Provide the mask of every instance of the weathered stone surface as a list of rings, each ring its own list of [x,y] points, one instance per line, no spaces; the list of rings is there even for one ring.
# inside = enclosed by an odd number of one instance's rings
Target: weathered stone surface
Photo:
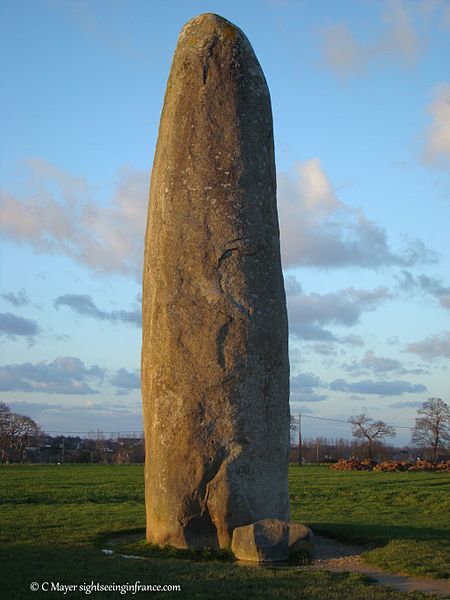
[[[313,533],[311,529],[304,525],[299,523],[291,522],[289,525],[289,539],[288,543],[290,552],[294,552],[301,551],[313,556],[314,552],[314,548]]]
[[[289,523],[276,519],[264,519],[249,525],[236,528],[233,532],[231,549],[235,556],[238,560],[258,562],[271,562],[287,560],[289,552],[288,544],[289,536]]]
[[[179,547],[226,547],[234,528],[266,518],[290,519],[287,480],[287,456],[289,445],[289,374],[285,296],[280,259],[273,139],[270,99],[264,76],[246,36],[236,27],[218,15],[206,14],[189,21],[180,34],[166,91],[152,175],[145,252],[143,306],[142,383],[146,452],[145,480],[148,542]]]

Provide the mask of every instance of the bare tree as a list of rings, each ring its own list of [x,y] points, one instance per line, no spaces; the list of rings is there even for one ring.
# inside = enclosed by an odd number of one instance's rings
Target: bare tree
[[[415,418],[415,426],[412,433],[412,443],[424,448],[431,448],[433,461],[436,462],[438,449],[447,447],[450,443],[450,408],[442,399],[433,397],[427,400],[417,412],[420,416]]]
[[[2,463],[7,462],[12,456],[13,460],[17,459],[20,461],[24,461],[26,448],[33,444],[37,443],[38,439],[42,433],[40,427],[36,424],[34,420],[27,416],[11,412],[8,406],[1,402],[0,407],[0,445],[2,453]]]
[[[8,446],[7,435],[7,428],[9,417],[11,413],[10,408],[4,403],[0,401],[0,438],[1,460],[1,464],[6,463],[6,450]]]
[[[8,417],[10,413],[10,409],[4,402],[0,402],[0,433],[3,432],[4,426],[6,424]]]
[[[396,433],[394,427],[388,425],[381,420],[375,421],[364,414],[362,414],[356,417],[351,417],[348,422],[352,424],[352,435],[357,439],[364,440],[367,446],[368,458],[372,459],[372,448],[374,440],[380,440],[386,437],[393,437]]]

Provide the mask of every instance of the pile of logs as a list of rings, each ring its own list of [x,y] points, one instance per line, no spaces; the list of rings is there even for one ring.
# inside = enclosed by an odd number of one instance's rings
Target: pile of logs
[[[450,461],[445,461],[438,463],[431,462],[424,460],[419,460],[415,462],[399,461],[384,461],[379,463],[370,459],[340,459],[338,462],[331,465],[332,469],[340,471],[366,471],[389,472],[410,471],[414,472],[421,471],[431,471],[446,472],[450,473]]]

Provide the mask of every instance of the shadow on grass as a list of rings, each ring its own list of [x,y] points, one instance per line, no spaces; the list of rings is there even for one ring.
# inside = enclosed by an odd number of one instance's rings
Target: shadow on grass
[[[308,525],[315,533],[327,536],[338,540],[361,544],[373,544],[377,546],[381,546],[393,540],[413,540],[417,541],[434,540],[443,540],[448,539],[448,530],[443,529],[414,527],[413,525],[383,525],[377,524],[355,523],[317,522],[309,522]]]
[[[119,531],[104,532],[94,540],[94,545],[98,548],[111,549],[114,553],[118,554],[142,556],[146,558],[165,559],[177,559],[194,561],[211,560],[232,562],[234,557],[230,549],[219,550],[215,550],[208,548],[186,549],[180,549],[170,546],[161,547],[147,542],[145,538],[145,528],[131,529]]]
[[[95,547],[102,549],[111,549],[115,553],[120,555],[135,556],[160,559],[176,559],[192,561],[215,561],[236,562],[234,555],[229,547],[225,549],[217,550],[209,548],[185,549],[181,549],[170,546],[161,547],[147,542],[145,538],[145,529],[142,528],[138,529],[130,529],[119,532],[115,531],[107,532],[103,532],[94,542]],[[290,566],[308,565],[312,563],[312,558],[310,554],[301,550],[291,552],[287,561],[283,561],[283,564]]]
[[[0,561],[2,572],[2,597],[18,600],[48,599],[50,593],[42,591],[42,584],[46,582],[77,586],[76,590],[70,593],[70,599],[87,598],[86,592],[79,589],[80,585],[89,586],[95,584],[124,586],[139,582],[146,585],[179,585],[182,593],[176,592],[177,597],[202,600],[214,599],[239,600],[243,598],[254,598],[271,600],[326,600],[398,600],[401,596],[384,588],[367,584],[363,577],[355,574],[336,574],[290,569],[279,571],[268,569],[242,569],[232,563],[212,561],[188,561],[175,558],[152,558],[147,561],[127,561],[115,556],[104,556],[96,549],[88,546],[72,547],[55,547],[23,545],[12,545],[0,549]],[[118,589],[100,594],[108,599],[123,598],[123,594]],[[36,582],[40,588],[37,592],[30,592],[31,582]],[[420,593],[413,598],[426,599]],[[92,597],[99,595],[93,592]]]

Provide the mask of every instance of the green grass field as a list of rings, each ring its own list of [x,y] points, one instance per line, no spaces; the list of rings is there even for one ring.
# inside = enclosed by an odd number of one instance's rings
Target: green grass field
[[[316,533],[322,533],[341,540],[362,543],[374,543],[379,547],[365,554],[366,561],[390,572],[402,573],[448,579],[450,575],[450,475],[445,473],[403,472],[394,473],[372,472],[334,471],[325,467],[290,467],[290,484],[292,519],[308,523]]]
[[[0,468],[0,558],[1,570],[0,597],[16,599],[62,596],[62,592],[31,592],[30,582],[55,582],[78,585],[91,582],[125,584],[138,580],[143,584],[181,585],[181,592],[169,593],[182,598],[218,598],[235,599],[250,598],[318,600],[390,600],[396,598],[425,598],[420,593],[396,593],[371,584],[360,575],[304,571],[293,568],[282,570],[238,566],[229,561],[213,560],[181,553],[168,557],[160,552],[151,553],[148,560],[128,560],[100,553],[106,538],[129,531],[144,534],[143,466],[37,466],[5,466]],[[447,474],[429,473],[391,473],[335,472],[326,467],[291,467],[290,474],[292,518],[308,524],[315,530],[343,540],[374,543],[378,546],[365,555],[368,561],[389,571],[448,578],[450,524],[448,503],[450,479]],[[92,592],[91,597],[124,598],[119,592]],[[67,592],[69,598],[86,598],[84,591]]]

